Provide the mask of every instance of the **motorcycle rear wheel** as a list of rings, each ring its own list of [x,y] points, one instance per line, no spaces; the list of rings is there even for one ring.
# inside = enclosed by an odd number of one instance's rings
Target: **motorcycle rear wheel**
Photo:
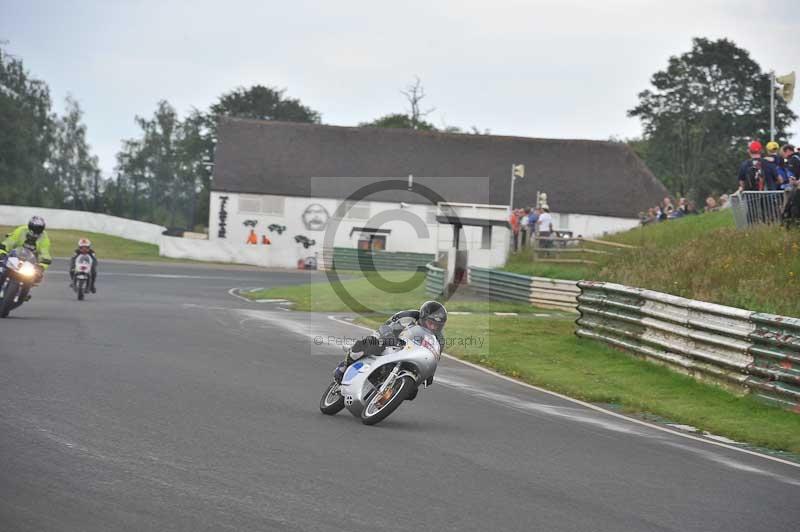
[[[362,423],[366,425],[375,425],[393,413],[402,403],[416,388],[416,383],[410,376],[403,376],[396,380],[392,387],[392,394],[389,398],[384,398],[385,402],[381,402],[377,395],[377,391],[370,397],[365,408],[361,414]]]
[[[19,283],[12,280],[9,280],[5,287],[3,299],[0,302],[0,318],[7,318],[11,310],[15,307],[14,300],[18,292],[20,287]]]
[[[330,415],[334,415],[343,409],[345,405],[344,402],[344,397],[339,393],[338,389],[339,385],[335,382],[332,382],[326,389],[320,401],[320,410],[323,414]]]

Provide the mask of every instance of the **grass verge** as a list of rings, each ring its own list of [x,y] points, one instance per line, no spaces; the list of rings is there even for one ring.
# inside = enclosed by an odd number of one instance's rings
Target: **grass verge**
[[[105,259],[144,260],[148,261],[163,260],[169,260],[159,256],[159,250],[157,245],[139,242],[103,234],[73,230],[47,229],[51,242],[51,255],[60,257],[71,256],[75,249],[80,238],[89,238],[92,242],[100,260]],[[0,225],[0,236],[7,234],[15,228]]]
[[[278,298],[292,300],[295,310],[326,312],[367,312],[371,310],[384,313],[391,313],[401,309],[416,308],[424,301],[431,298],[424,291],[424,274],[399,271],[389,271],[378,274],[373,272],[351,273],[354,278],[342,280],[342,286],[356,303],[353,307],[348,306],[336,292],[330,283],[307,283],[300,285],[275,287],[253,292],[246,292],[241,294],[253,300]],[[483,299],[467,299],[455,298],[447,303],[449,311],[490,312],[507,312],[530,313],[543,311],[529,305],[490,301]]]

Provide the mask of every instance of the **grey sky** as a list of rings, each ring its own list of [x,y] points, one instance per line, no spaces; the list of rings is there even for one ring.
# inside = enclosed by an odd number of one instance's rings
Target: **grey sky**
[[[287,93],[322,113],[324,124],[351,125],[406,108],[406,102],[398,91],[419,75],[428,96],[424,103],[437,109],[428,118],[438,125],[476,126],[494,133],[538,137],[606,139],[639,135],[640,124],[626,115],[653,72],[664,67],[669,56],[688,51],[692,36],[727,37],[746,49],[767,70],[773,68],[780,74],[800,69],[800,40],[797,36],[797,10],[792,1],[597,1],[439,0],[394,2],[364,1],[149,1],[0,1],[0,39],[8,41],[7,50],[20,56],[33,74],[49,83],[58,110],[67,92],[76,97],[84,108],[89,139],[105,173],[112,170],[121,139],[137,135],[133,115],[151,115],[158,100],[168,99],[182,115],[192,107],[205,108],[219,95],[237,86],[258,83],[287,89]],[[800,93],[791,107],[800,115]],[[798,137],[799,123],[792,130]]]

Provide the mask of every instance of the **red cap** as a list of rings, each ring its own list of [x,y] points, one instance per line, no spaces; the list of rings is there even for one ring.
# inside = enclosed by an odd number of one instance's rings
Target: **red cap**
[[[761,153],[762,149],[762,146],[760,142],[756,140],[753,141],[748,144],[748,151],[751,153]]]

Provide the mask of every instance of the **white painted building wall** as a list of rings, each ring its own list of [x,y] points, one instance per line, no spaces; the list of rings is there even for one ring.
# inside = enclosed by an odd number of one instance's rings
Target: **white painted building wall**
[[[558,213],[552,212],[554,228],[558,230],[570,230],[576,238],[579,235],[589,238],[595,238],[610,234],[627,230],[636,227],[641,223],[637,218],[625,218],[591,215]]]
[[[275,266],[295,267],[298,260],[314,257],[320,260],[327,232],[332,231],[330,235],[332,247],[357,248],[360,232],[353,229],[367,227],[384,229],[392,231],[386,237],[386,251],[399,252],[435,253],[448,249],[452,244],[453,227],[436,222],[437,206],[410,204],[401,208],[400,203],[378,202],[361,202],[335,226],[334,214],[342,201],[338,199],[243,194],[211,192],[209,238],[211,242],[224,242],[230,245],[242,245],[261,250],[258,254],[265,256],[274,255],[275,259],[264,260]],[[464,231],[463,246],[475,253],[475,264],[487,267],[497,267],[504,263],[509,241],[508,229],[493,228],[491,247],[483,250],[481,228],[468,226]],[[460,216],[476,217],[505,215],[503,206],[465,206],[457,211]],[[251,228],[246,222],[256,221],[254,229],[258,243],[247,245]],[[227,197],[225,203],[224,238],[220,236],[223,197]],[[306,223],[317,215],[327,219],[325,224]],[[294,238],[300,236],[314,242],[306,248]],[[419,236],[410,219],[417,219],[421,229]],[[271,243],[266,245],[260,243],[265,235]],[[278,228],[286,227],[281,233]],[[388,220],[384,224],[380,218]]]

